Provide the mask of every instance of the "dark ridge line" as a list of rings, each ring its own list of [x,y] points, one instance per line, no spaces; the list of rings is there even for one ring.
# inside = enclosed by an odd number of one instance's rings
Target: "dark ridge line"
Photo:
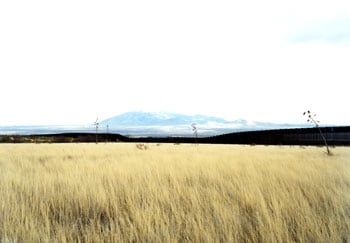
[[[244,131],[206,137],[178,137],[174,136],[154,137],[146,137],[126,136],[115,133],[98,133],[97,138],[99,143],[108,142],[128,142],[151,143],[183,143],[228,144],[241,144],[274,145],[323,145],[322,139],[317,128],[313,127],[314,128],[300,128],[280,129],[266,130]],[[96,133],[91,132],[81,133],[68,132],[68,133],[37,134],[25,135],[0,135],[0,143],[82,143],[80,142],[92,143],[96,143]],[[333,126],[331,127],[320,127],[330,146],[341,145],[350,146],[350,126]]]

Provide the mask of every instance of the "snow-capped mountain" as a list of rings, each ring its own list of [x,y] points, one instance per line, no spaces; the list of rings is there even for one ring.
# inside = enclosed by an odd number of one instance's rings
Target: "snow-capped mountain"
[[[198,132],[198,136],[211,136],[242,131],[263,130],[288,128],[305,127],[305,124],[280,124],[261,122],[249,121],[241,119],[230,121],[217,117],[201,115],[193,115],[193,116],[175,113],[161,112],[127,112],[100,122],[98,128],[98,133],[118,133],[123,135],[138,136],[193,136],[192,124],[195,123]],[[51,133],[84,132],[96,132],[96,126],[91,122],[90,124],[71,126],[4,126],[0,127],[0,134],[47,134]]]
[[[208,136],[221,134],[231,132],[249,130],[253,130],[283,128],[296,127],[295,125],[267,123],[261,122],[253,122],[242,119],[240,119],[233,121],[228,121],[222,118],[202,115],[193,115],[193,116],[175,113],[170,113],[164,112],[160,113],[144,112],[129,112],[104,120],[100,122],[100,129],[107,128],[112,132],[115,132],[127,135],[137,135],[164,136],[162,135],[171,136],[186,136],[192,134],[192,129],[191,124],[195,123],[200,136]]]
[[[174,113],[160,112],[128,112],[105,120],[100,123],[103,124],[107,124],[110,126],[166,126],[173,125],[171,126],[178,125],[190,125],[193,123],[199,124],[216,123],[228,124],[230,122],[223,119],[222,118],[212,117],[201,115],[196,115],[192,116]]]

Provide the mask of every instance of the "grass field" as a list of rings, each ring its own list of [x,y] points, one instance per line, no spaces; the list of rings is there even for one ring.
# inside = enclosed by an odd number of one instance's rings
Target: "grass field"
[[[146,146],[119,143],[111,144],[0,144],[0,242],[179,242],[350,242],[350,148],[340,147],[332,149],[333,156],[325,155],[324,148],[312,147],[267,146],[150,144]]]

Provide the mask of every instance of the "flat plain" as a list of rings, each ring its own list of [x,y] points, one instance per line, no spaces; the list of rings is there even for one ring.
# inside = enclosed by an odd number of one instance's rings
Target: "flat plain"
[[[332,148],[333,156],[327,156],[322,147],[225,145],[102,143],[98,144],[0,144],[0,242],[350,242],[350,147]]]

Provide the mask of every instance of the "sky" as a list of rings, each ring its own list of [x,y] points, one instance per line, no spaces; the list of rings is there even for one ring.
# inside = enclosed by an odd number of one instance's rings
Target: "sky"
[[[200,114],[221,117],[230,120],[240,119],[284,123],[305,123],[303,112],[308,109],[317,114],[322,124],[350,125],[349,97],[350,65],[350,2],[338,0],[327,1],[319,0],[267,1],[179,0],[175,1],[159,0],[142,1],[138,0],[119,1],[105,0],[89,0],[31,1],[0,1],[0,125],[16,125],[91,124],[97,117],[101,120],[129,111],[171,112],[187,114]]]

